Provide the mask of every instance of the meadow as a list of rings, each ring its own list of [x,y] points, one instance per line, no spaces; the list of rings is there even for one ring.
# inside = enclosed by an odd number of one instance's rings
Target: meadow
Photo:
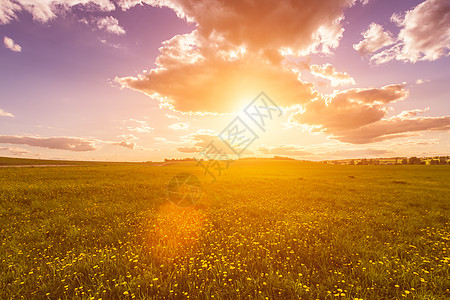
[[[450,299],[450,166],[366,166],[332,165],[293,161],[249,160],[234,162],[213,184],[193,162],[182,162],[159,166],[148,164],[90,164],[42,168],[0,168],[0,299],[240,299]],[[167,199],[166,189],[170,178],[181,172],[193,173],[203,182],[203,192],[199,202],[194,206],[183,208],[171,204]]]

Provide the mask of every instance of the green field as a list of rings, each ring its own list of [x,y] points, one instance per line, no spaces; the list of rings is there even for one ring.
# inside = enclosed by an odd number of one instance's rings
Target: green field
[[[0,298],[99,299],[123,298],[138,299],[241,299],[450,299],[450,166],[345,166],[291,161],[249,160],[235,162],[213,183],[203,177],[202,170],[192,162],[175,163],[164,166],[115,164],[35,168],[0,168]],[[197,206],[182,209],[167,202],[166,188],[170,178],[181,172],[189,172],[197,175],[203,182],[203,194]]]

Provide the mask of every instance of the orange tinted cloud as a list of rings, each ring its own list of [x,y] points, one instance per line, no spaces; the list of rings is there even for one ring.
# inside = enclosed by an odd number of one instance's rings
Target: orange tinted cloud
[[[234,112],[242,106],[243,101],[248,102],[262,91],[276,98],[277,105],[286,106],[305,103],[317,97],[312,84],[301,81],[298,72],[283,65],[282,53],[304,54],[318,52],[329,52],[338,45],[343,32],[342,23],[344,10],[354,4],[354,0],[288,1],[268,0],[262,1],[220,0],[168,0],[164,1],[143,1],[152,5],[167,6],[176,11],[179,16],[197,24],[197,29],[189,34],[178,35],[163,43],[160,56],[156,60],[157,67],[146,74],[115,79],[123,86],[143,92],[175,110],[183,112],[201,112],[220,113]],[[142,2],[124,0],[119,3],[124,10]],[[333,74],[335,79],[343,74]]]
[[[357,88],[341,91],[329,96],[323,96],[315,90],[314,85],[301,79],[300,71],[306,67],[284,60],[287,56],[319,52],[326,53],[338,46],[343,30],[341,26],[344,10],[356,1],[304,1],[170,0],[152,1],[143,1],[150,4],[170,7],[181,17],[198,24],[197,29],[188,34],[178,35],[163,43],[154,69],[143,75],[115,78],[122,86],[145,93],[165,106],[177,111],[188,113],[222,113],[235,112],[262,91],[266,92],[278,105],[286,107],[302,104],[302,111],[292,116],[292,121],[301,125],[310,125],[317,130],[329,134],[342,141],[363,143],[407,135],[410,131],[433,130],[445,127],[446,116],[440,121],[423,118],[403,117],[393,121],[385,118],[390,104],[406,98],[408,94],[403,85],[394,84],[379,88]],[[390,46],[380,58],[407,60],[401,56],[411,49],[410,61],[435,57],[430,53],[443,53],[442,43],[436,39],[432,41],[424,35],[437,36],[426,29],[417,28],[420,20],[425,21],[434,16],[434,21],[430,21],[431,27],[438,26],[441,21],[437,20],[438,12],[427,4],[421,4],[401,17],[395,16],[401,30],[397,39],[379,25],[372,23],[364,34],[364,40],[354,46],[362,54],[372,54]],[[354,79],[347,73],[338,71],[330,64],[314,65],[309,68],[313,75],[331,80],[332,86],[355,83]],[[195,143],[180,149],[189,152],[194,147],[206,146],[213,138],[198,135]],[[122,0],[122,9],[127,9],[141,2]],[[372,126],[374,134],[365,136],[357,130]],[[391,133],[390,124],[400,122],[396,133]],[[438,0],[426,0],[438,7],[444,2]],[[448,45],[447,32],[442,32],[442,25],[439,31]],[[372,60],[377,60],[377,56],[372,56]]]
[[[341,132],[336,132],[336,138],[341,141],[357,144],[361,144],[381,141],[394,138],[408,136],[413,133],[424,131],[441,131],[450,130],[450,116],[444,117],[425,117],[406,119],[398,117],[394,117],[376,122],[372,124],[352,130]]]
[[[198,153],[203,150],[201,149],[203,148],[193,146],[191,147],[179,147],[175,149],[178,151],[184,153]]]
[[[292,123],[312,125],[316,131],[321,131],[329,134],[340,141],[357,144],[371,143],[399,137],[409,136],[412,132],[450,130],[450,117],[417,117],[418,114],[426,111],[429,109],[421,110],[417,109],[404,111],[396,116],[389,118],[385,118],[388,109],[387,105],[405,98],[409,95],[402,85],[390,85],[381,88],[359,89],[352,89],[340,92],[328,98],[322,98],[304,105],[303,110],[293,115],[291,119]]]
[[[287,106],[307,102],[316,97],[316,93],[313,89],[313,85],[302,81],[298,79],[298,74],[274,64],[266,60],[247,55],[239,59],[229,60],[213,54],[205,59],[198,60],[193,63],[187,62],[183,59],[174,61],[170,59],[173,55],[171,49],[161,54],[165,58],[159,61],[167,61],[169,66],[162,65],[157,69],[152,70],[148,75],[133,77],[117,78],[116,80],[124,86],[143,92],[178,111],[185,112],[200,112],[223,113],[234,112],[251,100],[263,90],[269,95],[276,95],[275,99],[278,105]]]
[[[385,105],[389,103],[404,99],[409,94],[402,85],[391,85],[380,88],[351,89],[340,92],[328,98],[321,98],[304,105],[304,112],[293,115],[293,120],[298,123],[319,126],[323,131],[330,132],[353,129],[373,123],[383,118],[387,112]]]

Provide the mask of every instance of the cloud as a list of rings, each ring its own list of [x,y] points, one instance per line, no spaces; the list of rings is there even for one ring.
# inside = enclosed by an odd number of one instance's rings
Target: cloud
[[[10,117],[14,117],[14,115],[5,111],[1,109],[0,110],[0,116]]]
[[[154,137],[154,140],[160,143],[169,144],[176,144],[179,142],[175,141],[171,141],[166,139],[167,138],[161,137]]]
[[[115,6],[110,0],[72,0],[68,1],[64,0],[35,0],[31,1],[27,0],[2,0],[0,3],[0,24],[7,24],[16,19],[17,19],[19,13],[24,11],[32,15],[34,21],[45,23],[55,18],[57,14],[61,14],[75,6],[81,5],[92,10],[107,11],[111,11],[115,10]]]
[[[99,29],[104,30],[110,33],[118,35],[123,35],[127,32],[119,25],[118,20],[111,16],[101,18],[97,20],[96,24]]]
[[[423,117],[407,119],[397,116],[391,118],[385,119],[375,123],[355,129],[339,133],[339,132],[336,133],[335,138],[343,142],[358,144],[377,142],[399,137],[404,137],[408,136],[412,133],[424,131],[443,131],[450,130],[450,116],[440,117]]]
[[[354,44],[353,47],[356,50],[363,56],[375,52],[380,49],[393,44],[395,41],[392,36],[392,34],[388,31],[384,31],[382,26],[375,23],[371,23],[366,31],[362,33],[364,39],[357,44]]]
[[[280,146],[269,147],[261,146],[256,149],[264,154],[269,155],[277,155],[293,157],[298,156],[303,157],[307,157],[317,159],[351,157],[355,158],[360,157],[381,156],[391,152],[389,150],[381,149],[366,148],[348,149],[343,149],[331,151],[326,151],[327,147],[322,147],[308,146],[304,147],[295,145],[278,145]]]
[[[145,133],[151,132],[151,131],[155,129],[151,127],[146,125],[142,125],[144,126],[131,127],[127,127],[128,130],[132,132]]]
[[[13,155],[20,155],[20,156],[28,154],[33,154],[33,152],[27,150],[22,148],[10,147],[0,147],[0,151],[6,151]],[[40,156],[39,154],[35,154],[36,156]]]
[[[151,131],[155,129],[153,128],[152,127],[143,125],[144,126],[132,127],[127,127],[128,130],[132,132],[145,133],[151,132]]]
[[[184,153],[198,153],[203,149],[199,147],[191,146],[193,147],[179,147],[175,149],[178,151]]]
[[[138,138],[132,134],[127,134],[123,135],[118,135],[117,137],[122,139],[129,140],[137,140]]]
[[[20,144],[32,146],[52,149],[74,151],[78,152],[85,151],[94,151],[98,149],[94,140],[72,137],[52,137],[44,138],[46,137],[23,136],[16,136],[0,135],[0,143],[13,144]]]
[[[174,10],[180,18],[184,18],[191,22],[196,22],[199,34],[203,39],[209,39],[213,34],[236,46],[245,45],[252,51],[264,49],[275,49],[288,48],[295,52],[309,53],[314,52],[328,52],[333,48],[337,47],[343,32],[342,23],[344,10],[354,4],[355,0],[330,0],[310,1],[306,0],[292,1],[266,0],[262,2],[258,0],[165,0],[129,1],[123,0],[118,3],[124,9],[128,9],[133,6],[143,3],[168,7]]]
[[[170,128],[174,130],[187,130],[190,126],[190,124],[188,123],[182,122],[178,122],[180,123],[175,123],[168,126]]]
[[[161,103],[161,105],[184,113],[226,113],[238,111],[247,102],[263,91],[270,96],[276,97],[276,103],[282,106],[289,106],[305,103],[317,97],[312,84],[299,80],[299,71],[294,69],[283,63],[283,55],[317,53],[329,53],[338,45],[343,32],[342,23],[344,10],[354,4],[355,0],[287,1],[269,0],[262,2],[258,0],[193,0],[129,1],[123,0],[118,3],[124,10],[143,3],[171,8],[181,17],[197,24],[196,30],[188,34],[180,34],[165,42],[160,49],[160,55],[155,62],[157,66],[147,74],[115,78],[122,86],[142,92]]]
[[[156,61],[158,68],[151,70],[148,74],[131,77],[115,78],[121,85],[144,93],[157,100],[163,105],[177,111],[188,113],[224,113],[235,112],[264,90],[269,97],[276,94],[276,104],[283,106],[288,106],[306,102],[316,97],[316,93],[313,89],[313,85],[300,80],[297,73],[273,63],[261,56],[238,51],[238,57],[230,57],[230,51],[220,52],[215,46],[207,46],[200,48],[192,44],[185,36],[180,43],[180,36],[176,36],[160,48],[161,54]]]
[[[268,155],[270,154],[275,155],[296,156],[307,156],[312,155],[314,154],[310,152],[301,147],[293,145],[279,145],[281,146],[271,147],[267,147],[263,146],[257,147],[257,149],[256,150],[261,152],[264,154]]]
[[[350,85],[355,84],[355,80],[348,74],[345,72],[339,72],[330,64],[325,64],[323,65],[311,65],[310,68],[311,73],[316,76],[330,80],[333,87],[341,85]]]
[[[116,49],[125,48],[119,44],[115,44],[111,43],[104,39],[99,39],[100,42],[105,45],[112,47]]]
[[[136,148],[136,143],[134,142],[129,141],[125,140],[120,142],[114,143],[112,144],[115,145],[127,148],[133,150]]]
[[[22,51],[22,47],[19,45],[11,38],[4,36],[4,46],[14,52],[20,52]]]
[[[120,146],[125,148],[133,150],[137,149],[137,145],[134,141],[139,139],[134,135],[132,134],[124,134],[116,136],[121,139],[123,140],[119,142],[111,142],[112,145]]]
[[[429,107],[425,108],[427,109],[421,110],[422,109],[408,110],[402,111],[397,117],[401,118],[402,119],[412,118],[417,116],[417,115],[425,112],[429,110]]]
[[[343,142],[358,144],[377,142],[389,139],[408,136],[415,132],[428,131],[439,131],[450,130],[450,116],[438,117],[417,117],[417,115],[428,110],[430,108],[403,111],[395,117],[385,118],[388,110],[387,105],[405,98],[409,95],[402,85],[390,85],[381,88],[351,89],[326,97],[318,99],[304,105],[301,110],[291,116],[291,123],[298,125],[307,125],[312,126],[313,130],[330,134],[333,138]]]
[[[20,5],[10,0],[4,0],[0,2],[0,24],[6,24],[10,22],[16,18],[16,12],[21,10],[21,9]]]
[[[385,63],[392,60],[396,60],[414,63],[420,61],[433,61],[445,56],[449,56],[450,42],[450,28],[448,25],[450,22],[450,7],[447,0],[427,0],[402,14],[393,14],[391,20],[401,29],[394,44],[389,48],[377,53],[373,53],[380,48],[367,48],[367,52],[372,53],[371,61],[378,64]],[[380,26],[376,28],[378,32],[384,32]],[[359,45],[366,42],[364,39]]]
[[[429,79],[425,79],[425,80],[420,78],[418,79],[417,79],[415,83],[416,85],[420,85],[426,83],[431,81]]]
[[[435,145],[439,144],[439,139],[418,139],[414,140],[410,140],[402,142],[398,142],[391,146],[402,146],[406,147],[417,146],[424,146]]]
[[[395,14],[393,17],[402,28],[398,36],[402,43],[402,48],[400,53],[398,59],[406,61],[415,62],[419,60],[435,60],[442,56],[447,55],[450,48],[450,28],[448,25],[450,22],[450,6],[446,0],[427,0],[417,6],[413,9],[406,12],[403,18]]]
[[[123,122],[128,122],[140,124],[137,126],[130,126],[126,127],[127,129],[128,130],[132,132],[143,133],[148,133],[155,129],[153,128],[149,125],[147,121],[141,120],[132,119]]]
[[[169,114],[164,115],[169,119],[173,119],[180,120],[180,117],[179,117],[175,115]]]
[[[219,138],[217,134],[210,130],[200,130],[196,132],[182,137],[181,138],[185,144],[190,144],[188,145],[181,146],[176,149],[190,150],[197,149],[199,154],[197,159],[205,159],[204,155],[201,154],[202,151],[206,149],[210,150],[212,156],[214,156],[214,149],[221,153],[226,155],[230,159],[235,157],[233,150],[239,152],[244,149],[236,147],[232,150],[226,143]],[[243,151],[243,154],[248,154],[253,153],[247,149]]]
[[[385,105],[406,98],[408,94],[403,85],[390,85],[380,88],[358,88],[341,91],[329,97],[324,97],[308,103],[303,106],[303,111],[296,114],[292,117],[293,123],[306,124],[316,126],[318,130],[332,133],[337,131],[348,130],[356,128],[373,123],[380,120],[386,115],[387,111]]]

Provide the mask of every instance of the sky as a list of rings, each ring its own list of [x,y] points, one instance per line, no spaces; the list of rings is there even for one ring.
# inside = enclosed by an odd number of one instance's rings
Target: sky
[[[166,158],[195,157],[213,142],[220,142],[217,137],[237,117],[242,117],[248,126],[255,126],[243,110],[263,91],[284,113],[271,119],[264,130],[254,129],[258,135],[242,155],[258,157],[287,156],[305,160],[450,155],[450,2],[443,0],[357,0],[116,0],[0,0],[0,144],[0,156],[52,159],[119,161],[160,161]]]

